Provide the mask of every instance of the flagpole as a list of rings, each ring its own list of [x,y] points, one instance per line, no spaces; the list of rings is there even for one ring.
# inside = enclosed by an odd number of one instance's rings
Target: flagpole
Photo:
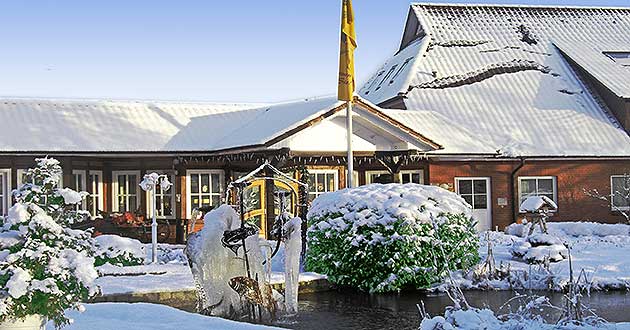
[[[352,102],[348,101],[346,104],[346,117],[347,139],[347,183],[347,188],[354,188],[353,176],[354,172],[353,159],[353,153],[352,138],[353,134],[352,121]]]

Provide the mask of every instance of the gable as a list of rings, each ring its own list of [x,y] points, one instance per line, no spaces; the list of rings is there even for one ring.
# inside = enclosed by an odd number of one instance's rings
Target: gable
[[[410,51],[418,60],[403,80],[409,82],[383,95],[359,95],[379,104],[387,104],[386,100],[402,99],[407,110],[434,112],[505,155],[544,156],[630,156],[630,139],[616,119],[606,109],[579,78],[553,43],[561,38],[575,44],[607,44],[630,45],[630,9],[605,9],[534,7],[520,6],[412,4],[412,10],[426,35],[421,41],[429,44],[425,49],[412,47],[413,42],[399,53]],[[395,55],[387,63],[397,62]],[[424,131],[428,136],[432,136],[432,131]]]

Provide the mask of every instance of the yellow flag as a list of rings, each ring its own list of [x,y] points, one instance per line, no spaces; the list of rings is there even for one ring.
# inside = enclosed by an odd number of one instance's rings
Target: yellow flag
[[[351,0],[342,0],[341,40],[340,47],[339,69],[338,90],[338,100],[351,101],[355,90],[354,57],[354,51],[357,47],[354,20],[354,15]]]

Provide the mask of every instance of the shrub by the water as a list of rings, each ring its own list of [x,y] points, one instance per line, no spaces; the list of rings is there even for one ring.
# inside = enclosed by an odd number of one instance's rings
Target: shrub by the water
[[[347,286],[370,292],[383,292],[425,288],[442,280],[447,270],[468,269],[478,262],[478,237],[475,231],[470,208],[460,196],[438,187],[413,184],[374,184],[356,188],[343,190],[322,195],[315,200],[308,215],[309,223],[307,259],[307,269],[328,275],[330,281],[342,286]]]

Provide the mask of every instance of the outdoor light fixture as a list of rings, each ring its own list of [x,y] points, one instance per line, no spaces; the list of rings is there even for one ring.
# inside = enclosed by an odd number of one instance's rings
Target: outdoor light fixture
[[[157,234],[156,205],[156,197],[155,188],[159,185],[162,191],[168,191],[173,184],[168,180],[168,176],[164,174],[160,175],[154,172],[149,174],[144,175],[142,182],[139,184],[142,189],[147,192],[151,193],[152,207],[152,222],[151,226],[152,242],[152,263],[157,263]]]

